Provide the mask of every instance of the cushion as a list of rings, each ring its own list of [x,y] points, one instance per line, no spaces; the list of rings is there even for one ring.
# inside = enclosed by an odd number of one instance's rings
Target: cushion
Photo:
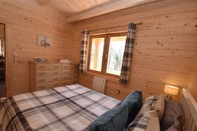
[[[140,116],[134,119],[134,121],[130,124],[129,125],[124,131],[160,131],[160,126],[159,121],[158,114],[156,110],[152,110],[148,111],[144,113]]]
[[[174,100],[168,100],[170,101],[166,101],[165,106],[165,110],[162,118],[160,123],[161,127],[161,129],[162,131],[166,131],[169,127],[169,130],[172,129],[170,130],[175,129],[173,130],[177,129],[175,130],[180,131],[182,127],[181,125],[185,124],[184,123],[183,113],[182,109],[181,104],[177,102]]]
[[[131,93],[124,99],[124,102],[123,100],[122,105],[128,105],[128,118],[126,126],[127,126],[132,122],[139,111],[142,105],[142,95],[141,91],[135,91]]]
[[[159,119],[161,119],[164,111],[165,105],[165,99],[163,95],[155,95],[151,96],[144,100],[143,103],[142,107],[136,117],[138,117],[142,115],[144,113],[151,110],[156,110],[158,114]]]
[[[180,119],[180,114],[178,117],[174,117],[174,124],[165,131],[181,131],[182,127],[181,129],[181,125],[179,121]]]
[[[121,103],[121,105],[114,108],[108,111],[103,114],[90,125],[89,131],[122,131],[124,128],[127,122],[128,114],[128,105],[124,104],[123,106]]]

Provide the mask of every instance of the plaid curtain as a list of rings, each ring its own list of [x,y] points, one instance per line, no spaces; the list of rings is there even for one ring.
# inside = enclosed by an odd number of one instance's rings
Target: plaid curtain
[[[83,73],[86,71],[86,57],[87,49],[88,37],[89,31],[85,30],[84,30],[81,32],[82,34],[81,48],[80,55],[80,60],[79,71]]]
[[[123,84],[127,84],[129,79],[130,68],[130,64],[131,62],[132,56],[134,45],[134,40],[136,32],[136,25],[132,23],[131,22],[128,26],[128,31],[126,41],[124,53],[123,57],[123,61],[121,71],[119,82],[119,83]]]

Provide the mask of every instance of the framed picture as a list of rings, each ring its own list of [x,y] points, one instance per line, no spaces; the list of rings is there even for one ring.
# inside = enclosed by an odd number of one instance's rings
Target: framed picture
[[[52,38],[51,38],[44,36],[38,35],[38,46],[49,47],[51,47],[52,43]]]

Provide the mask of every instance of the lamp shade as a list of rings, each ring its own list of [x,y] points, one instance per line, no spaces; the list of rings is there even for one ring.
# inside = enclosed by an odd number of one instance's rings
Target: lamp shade
[[[172,95],[177,95],[179,90],[179,88],[174,86],[169,85],[165,85],[164,90],[164,92]]]

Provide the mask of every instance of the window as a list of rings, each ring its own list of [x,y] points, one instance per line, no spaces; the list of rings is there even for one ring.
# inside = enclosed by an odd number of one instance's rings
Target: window
[[[90,36],[89,44],[88,65],[88,72],[92,72],[104,75],[113,76],[117,77],[120,76],[121,69],[123,56],[125,46],[126,38],[126,33],[122,33],[120,34],[110,34],[94,36]]]

